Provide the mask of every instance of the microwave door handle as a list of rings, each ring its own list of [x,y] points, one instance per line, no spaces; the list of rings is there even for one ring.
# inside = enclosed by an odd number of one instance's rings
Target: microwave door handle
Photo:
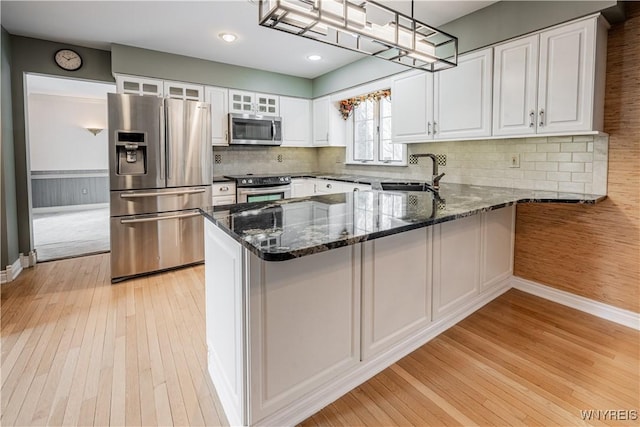
[[[272,142],[275,142],[276,136],[276,127],[275,120],[273,120],[271,121],[272,127]]]

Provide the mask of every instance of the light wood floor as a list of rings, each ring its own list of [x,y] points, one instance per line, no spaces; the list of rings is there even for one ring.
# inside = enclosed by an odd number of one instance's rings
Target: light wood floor
[[[2,401],[0,421],[1,425],[222,425],[227,424],[206,371],[203,266],[199,266],[111,285],[109,281],[109,259],[108,254],[43,263],[24,271],[15,282],[2,285],[1,327],[2,345]],[[639,332],[512,290],[407,357],[306,420],[303,425],[383,426],[409,425],[581,425],[580,410],[639,410]],[[601,421],[588,422],[593,425],[638,425],[638,421]]]

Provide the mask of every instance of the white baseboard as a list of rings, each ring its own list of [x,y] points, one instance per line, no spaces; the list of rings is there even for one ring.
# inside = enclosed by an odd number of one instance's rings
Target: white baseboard
[[[19,258],[11,265],[7,266],[6,270],[2,270],[0,273],[0,283],[7,283],[11,282],[16,279],[23,269],[22,260],[22,253]]]
[[[640,331],[640,313],[636,313],[593,300],[531,281],[519,277],[513,276],[511,280],[511,284],[513,288],[547,299],[552,301],[587,313]]]

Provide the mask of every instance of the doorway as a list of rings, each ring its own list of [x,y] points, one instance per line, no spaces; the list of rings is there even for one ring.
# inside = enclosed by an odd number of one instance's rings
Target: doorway
[[[39,262],[109,251],[109,184],[107,114],[107,93],[116,91],[115,84],[88,81],[32,74],[26,74],[25,95],[30,182],[29,194],[31,211],[33,245]]]

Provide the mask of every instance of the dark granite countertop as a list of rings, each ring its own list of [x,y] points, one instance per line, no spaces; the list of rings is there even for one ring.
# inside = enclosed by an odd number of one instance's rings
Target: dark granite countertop
[[[203,215],[257,256],[267,261],[283,261],[436,224],[519,203],[571,203],[594,204],[606,198],[606,196],[565,193],[443,183],[438,194],[428,192],[365,191],[287,199],[269,202],[252,203],[202,208]]]
[[[213,180],[212,181],[213,183],[228,182],[232,182],[233,180],[220,175],[218,176],[213,176]]]

